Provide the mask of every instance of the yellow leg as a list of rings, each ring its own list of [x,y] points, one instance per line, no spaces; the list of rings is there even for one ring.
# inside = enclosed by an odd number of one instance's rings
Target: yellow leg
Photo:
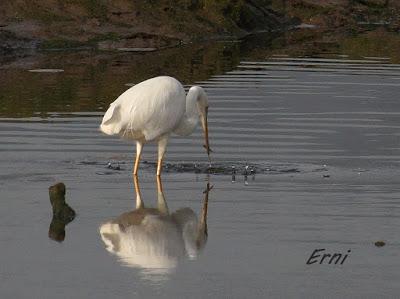
[[[157,172],[157,173],[158,178],[161,174],[162,168],[163,159],[161,158],[158,159]]]
[[[134,181],[136,196],[136,209],[143,208],[144,208],[144,204],[141,197],[140,187],[139,185],[138,176],[136,175],[134,175]]]
[[[158,205],[158,209],[162,215],[167,215],[169,214],[168,206],[164,196],[162,183],[161,181],[161,177],[159,176],[157,176],[157,186],[158,192],[157,196],[158,200],[157,205]]]
[[[159,139],[158,144],[158,155],[157,172],[157,176],[159,176],[161,175],[163,159],[168,141],[169,135],[165,135]]]
[[[157,187],[158,193],[163,193],[163,190],[162,181],[160,177],[157,177]]]
[[[142,151],[143,145],[143,143],[138,141],[137,140],[136,147],[137,147],[136,152],[135,164],[134,166],[133,175],[136,176],[138,172],[139,165]]]

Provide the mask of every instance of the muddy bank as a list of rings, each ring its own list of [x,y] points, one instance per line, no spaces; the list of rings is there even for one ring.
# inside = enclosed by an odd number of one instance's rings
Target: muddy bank
[[[215,39],[236,39],[257,31],[285,30],[301,24],[322,32],[343,32],[358,33],[381,27],[388,31],[398,32],[400,28],[400,2],[384,0],[328,0],[321,1],[311,0],[249,0],[227,1],[184,0],[176,1],[131,1],[125,0],[109,2],[97,0],[76,0],[65,2],[52,0],[40,1],[19,0],[0,4],[0,55],[17,55],[30,49],[89,49],[133,51],[154,50],[195,41]]]
[[[58,49],[73,48],[93,48],[103,50],[146,48],[164,48],[187,42],[206,39],[239,37],[258,30],[274,30],[286,22],[283,16],[271,9],[266,1],[253,0],[249,1],[188,1],[184,0],[176,1],[131,1],[123,0],[116,2],[76,0],[67,2],[50,0],[42,1],[29,1],[22,0],[0,4],[0,53],[4,54],[22,48]]]
[[[281,8],[287,18],[297,19],[303,23],[314,26],[321,31],[336,32],[340,31],[345,32],[358,33],[382,27],[389,31],[398,32],[400,28],[400,4],[398,1],[380,0],[324,0],[320,1],[314,0],[293,0],[291,1],[280,1],[286,3]]]

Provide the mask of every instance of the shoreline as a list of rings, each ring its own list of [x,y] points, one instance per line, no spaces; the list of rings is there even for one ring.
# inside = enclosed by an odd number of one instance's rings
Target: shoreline
[[[146,52],[157,51],[194,43],[230,40],[241,40],[263,32],[284,32],[302,29],[312,30],[321,34],[360,34],[380,28],[386,32],[400,33],[400,5],[390,1],[373,0],[367,1],[346,1],[342,0],[322,1],[308,0],[270,1],[268,5],[264,1],[250,0],[232,3],[192,1],[190,5],[184,1],[173,6],[167,1],[161,1],[156,4],[140,1],[134,4],[123,0],[119,5],[93,3],[89,5],[84,3],[58,6],[45,0],[41,4],[25,3],[26,7],[16,4],[6,4],[0,11],[0,55],[11,57],[23,56],[32,52],[51,51],[77,51],[81,50]]]

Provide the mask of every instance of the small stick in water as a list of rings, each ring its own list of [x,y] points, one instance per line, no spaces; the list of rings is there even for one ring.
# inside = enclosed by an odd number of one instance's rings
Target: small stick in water
[[[244,171],[244,175],[247,176],[248,174],[249,167],[246,162],[245,170]]]
[[[233,184],[236,180],[236,176],[235,178],[236,173],[236,169],[234,165],[231,166],[232,172],[231,171],[232,177],[232,182]]]
[[[247,185],[248,185],[248,172],[249,166],[247,164],[246,162],[246,164],[244,174],[244,184]]]
[[[52,206],[53,217],[49,227],[48,237],[58,242],[62,242],[65,238],[65,226],[74,219],[76,214],[74,210],[65,202],[65,198],[66,188],[63,183],[58,183],[48,188],[49,192],[50,202]]]
[[[255,178],[255,174],[256,172],[254,167],[251,167],[250,174],[252,175],[252,179],[254,182]]]

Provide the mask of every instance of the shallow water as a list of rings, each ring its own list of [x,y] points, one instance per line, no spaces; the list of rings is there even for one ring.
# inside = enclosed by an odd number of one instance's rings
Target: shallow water
[[[0,211],[1,274],[1,297],[68,298],[72,297],[125,298],[129,296],[177,298],[231,297],[235,298],[294,297],[370,298],[395,297],[399,292],[398,230],[399,222],[399,127],[400,105],[397,100],[400,89],[400,66],[390,53],[375,51],[356,55],[343,45],[316,53],[305,46],[294,46],[291,53],[284,52],[289,46],[279,49],[275,41],[262,43],[219,43],[214,47],[193,48],[173,50],[169,52],[92,57],[81,53],[49,53],[22,68],[15,62],[0,72],[4,79],[0,128],[0,183],[3,207]],[[98,131],[103,109],[128,85],[157,74],[162,70],[177,77],[188,85],[197,84],[205,87],[210,99],[209,121],[213,164],[210,170],[199,129],[190,138],[172,138],[169,144],[163,178],[164,191],[170,212],[187,206],[200,215],[207,180],[215,187],[209,193],[208,213],[208,242],[195,260],[182,256],[172,266],[154,270],[143,266],[128,267],[117,255],[108,253],[98,231],[101,224],[135,208],[135,195],[131,175],[134,145],[102,134]],[[62,180],[67,186],[66,200],[77,212],[77,218],[66,226],[65,240],[60,244],[48,238],[51,210],[48,197],[48,186]],[[139,180],[145,204],[156,206],[157,197],[154,173],[155,146],[149,145],[145,149]],[[305,264],[313,251],[322,247],[329,253],[350,253],[343,265]],[[64,69],[64,73],[29,72],[28,69]],[[174,72],[178,64],[170,58],[182,57],[180,74]],[[140,60],[149,61],[150,69],[140,68]],[[384,240],[387,245],[378,249],[373,243]],[[135,67],[143,71],[133,75]],[[60,60],[60,55],[72,58]],[[232,176],[232,165],[237,172]],[[86,62],[95,59],[92,66]]]

